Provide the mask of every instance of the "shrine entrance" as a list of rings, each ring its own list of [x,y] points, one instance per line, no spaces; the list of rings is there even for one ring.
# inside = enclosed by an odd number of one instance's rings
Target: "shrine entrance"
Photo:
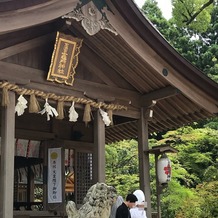
[[[54,200],[60,197],[59,205],[54,201],[56,206],[60,209],[69,200],[76,202],[78,205],[82,204],[83,199],[91,185],[93,185],[93,153],[89,148],[86,151],[74,147],[77,146],[71,146],[69,142],[42,141],[38,141],[22,139],[15,139],[14,176],[14,210],[43,211],[45,206],[52,211],[53,203],[49,204],[49,195],[53,194]],[[55,166],[49,163],[49,153],[51,149],[53,152],[60,151],[60,161],[55,160]],[[60,187],[54,186],[49,189],[49,182],[51,184],[60,177]],[[61,190],[61,196],[57,196],[55,192],[57,189]],[[49,180],[49,171],[53,173]],[[56,172],[54,171],[60,169]]]

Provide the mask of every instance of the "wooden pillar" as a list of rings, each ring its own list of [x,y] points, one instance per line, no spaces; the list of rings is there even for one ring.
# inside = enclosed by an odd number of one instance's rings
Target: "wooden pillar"
[[[157,205],[157,218],[161,218],[161,199],[160,197],[161,193],[161,189],[159,184],[158,175],[158,171],[157,167],[158,161],[158,154],[155,154],[155,167],[156,183],[156,189]]]
[[[2,107],[1,126],[1,166],[0,189],[0,218],[12,218],[13,216],[13,201],[14,179],[14,156],[15,150],[14,152],[15,146],[15,93],[13,92],[9,92],[9,96],[10,102],[8,106],[6,107]]]
[[[143,108],[141,108],[141,110],[138,128],[138,144],[139,162],[140,184],[140,188],[145,194],[145,198],[147,202],[147,218],[151,218],[151,201],[150,182],[150,168],[149,170],[150,165],[149,161],[149,157],[148,136],[148,122],[145,118],[145,109]]]
[[[93,177],[94,183],[99,182],[105,182],[105,125],[100,114],[98,110],[95,112],[94,121],[94,147],[93,166]]]

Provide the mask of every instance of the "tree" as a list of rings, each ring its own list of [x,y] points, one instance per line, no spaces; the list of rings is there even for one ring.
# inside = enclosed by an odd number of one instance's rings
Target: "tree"
[[[161,197],[162,201],[161,208],[163,218],[212,218],[217,216],[217,208],[218,197],[217,193],[218,179],[218,130],[209,128],[195,128],[191,126],[187,126],[176,130],[170,131],[163,135],[163,138],[159,140],[154,139],[149,139],[149,146],[151,147],[157,145],[166,144],[166,142],[171,142],[171,145],[179,150],[178,154],[170,154],[168,155],[172,163],[172,179],[167,188],[163,192]],[[136,140],[125,140],[124,141],[111,144],[106,146],[106,182],[116,188],[119,195],[126,196],[126,194],[139,188],[138,151],[137,152],[138,145]],[[151,189],[152,197],[151,195],[152,209],[156,209],[156,192],[154,156],[152,155],[150,159]]]
[[[172,30],[171,22],[170,24],[163,16],[161,11],[158,6],[157,2],[154,0],[146,0],[142,8],[143,13],[146,15],[153,24],[162,34],[162,35],[168,39],[170,34],[168,31],[168,30]]]
[[[209,217],[207,218],[215,217],[213,218],[218,217],[218,180],[216,181],[210,182],[208,183],[206,182],[197,186],[196,190],[201,198],[202,200],[203,198],[201,207],[203,208],[203,215],[205,216],[201,216],[202,218]]]
[[[217,189],[218,179],[218,130],[207,128],[194,128],[190,126],[183,127],[176,130],[170,131],[163,135],[163,139],[158,141],[157,144],[162,144],[167,141],[171,141],[171,145],[179,150],[178,154],[170,157],[172,161],[173,177],[172,181],[170,183],[168,188],[163,195],[162,199],[163,199],[162,209],[164,216],[162,217],[174,217],[178,218],[182,217],[191,218],[206,218],[217,217],[217,203],[213,203],[218,201]]]
[[[106,145],[106,178],[107,184],[111,185],[115,187],[119,195],[120,195],[124,197],[130,192],[134,192],[133,191],[139,188],[139,182],[138,155],[138,146],[136,141],[134,140],[125,140],[118,143],[113,143],[109,145]]]
[[[218,190],[218,181],[213,181],[215,182],[204,183],[197,186],[195,192],[195,199],[191,200],[192,199],[187,199],[182,205],[178,211],[177,210],[176,218],[184,217],[189,218],[214,218],[218,217]]]
[[[188,173],[192,177],[185,178],[183,175],[184,181],[180,180],[183,183],[181,184],[191,188],[195,188],[199,184],[205,181],[214,181],[218,180],[218,168],[217,170],[218,162],[217,158],[218,156],[218,141],[217,134],[218,136],[218,131],[208,128],[199,128],[195,129],[190,126],[186,126],[188,127],[183,127],[176,130],[167,132],[163,137],[164,139],[159,141],[159,143],[163,143],[166,141],[171,140],[173,146],[179,150],[177,157],[178,162]]]
[[[203,24],[198,22],[199,27],[205,29],[200,31],[196,28],[197,24],[193,22],[192,26],[188,25],[181,25],[177,23],[182,21],[180,16],[173,14],[173,18],[168,21],[163,17],[161,12],[155,0],[147,0],[143,6],[143,11],[149,19],[153,24],[173,47],[185,58],[198,68],[209,77],[218,83],[218,36],[217,38],[218,30],[218,8],[217,4],[210,4],[210,6],[205,9],[210,15],[210,19],[206,22],[206,18],[203,12],[197,16],[199,19],[199,15],[204,17],[200,20],[205,23]],[[173,1],[174,9],[174,13],[176,13],[175,11],[181,12],[180,6],[178,2],[184,7],[186,3],[189,4],[199,5],[199,0],[190,0],[182,1],[176,0],[178,1]],[[203,0],[200,0],[201,3]]]
[[[206,31],[209,25],[211,17],[211,11],[213,7],[214,0],[174,0],[172,1],[173,7],[173,15],[175,22],[176,23],[178,27],[187,27],[194,30],[199,32],[203,32]]]

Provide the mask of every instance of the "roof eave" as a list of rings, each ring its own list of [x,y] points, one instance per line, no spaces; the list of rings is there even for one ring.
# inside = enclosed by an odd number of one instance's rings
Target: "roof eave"
[[[125,19],[134,31],[163,59],[169,64],[184,77],[200,88],[202,90],[217,101],[218,101],[218,94],[217,96],[218,88],[218,84],[206,76],[203,72],[198,69],[178,53],[166,40],[156,29],[151,23],[143,14],[132,0],[127,0],[125,3],[121,1],[117,0],[112,0],[112,2],[119,12]]]

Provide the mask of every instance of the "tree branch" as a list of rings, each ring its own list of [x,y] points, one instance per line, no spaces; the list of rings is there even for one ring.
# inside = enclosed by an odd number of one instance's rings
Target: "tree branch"
[[[215,0],[209,0],[209,1],[202,5],[202,7],[195,13],[191,16],[190,15],[190,19],[186,22],[186,25],[188,25],[192,22],[193,22],[194,19],[206,8],[211,5],[214,1]]]

